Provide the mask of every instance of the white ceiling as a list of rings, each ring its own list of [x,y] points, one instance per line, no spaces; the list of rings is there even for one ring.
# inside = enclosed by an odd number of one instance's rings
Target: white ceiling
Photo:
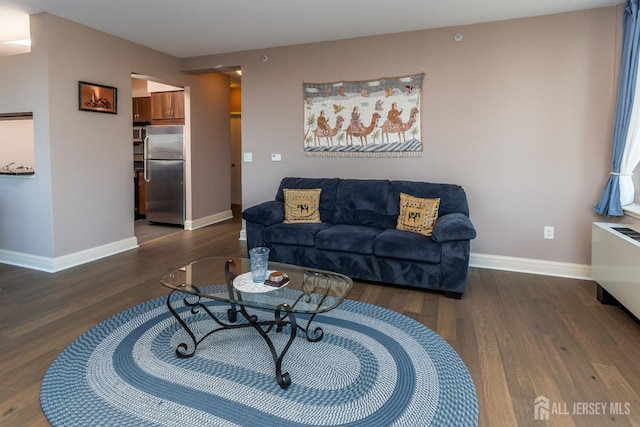
[[[623,0],[326,0],[319,1],[303,0],[34,0],[0,0],[0,55],[5,54],[9,46],[1,42],[29,37],[27,15],[42,12],[48,12],[177,57],[187,57],[267,48],[281,46],[425,29],[446,27],[610,6],[623,2]],[[12,46],[13,54],[17,48]]]

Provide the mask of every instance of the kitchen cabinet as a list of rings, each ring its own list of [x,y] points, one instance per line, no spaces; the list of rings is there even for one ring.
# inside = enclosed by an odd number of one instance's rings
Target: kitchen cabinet
[[[138,189],[139,193],[139,201],[138,210],[140,215],[145,216],[146,214],[146,200],[147,196],[146,187],[146,182],[144,178],[144,173],[139,173],[139,185]]]
[[[179,119],[184,120],[185,115],[184,108],[184,91],[174,91],[170,92],[156,92],[151,94],[151,120],[175,120]]]
[[[135,204],[134,208],[135,212],[135,220],[146,217],[146,182],[144,179],[144,172],[134,172],[134,186]]]
[[[151,97],[136,97],[132,99],[132,111],[133,115],[132,120],[134,123],[141,122],[151,122]]]

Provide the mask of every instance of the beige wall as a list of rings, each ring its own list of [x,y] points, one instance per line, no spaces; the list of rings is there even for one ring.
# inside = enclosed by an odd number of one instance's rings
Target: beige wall
[[[472,220],[479,234],[472,244],[472,253],[586,265],[590,263],[590,222],[608,220],[592,211],[609,172],[611,135],[616,82],[615,62],[619,41],[621,8],[612,7],[566,14],[287,47],[187,59],[181,64],[184,70],[206,70],[217,65],[242,66],[242,151],[253,152],[253,163],[243,163],[243,207],[273,198],[281,177],[288,176],[404,179],[461,184],[468,193]],[[421,114],[423,126],[424,156],[416,159],[374,158],[328,158],[306,157],[303,152],[302,82],[327,82],[409,74],[426,72]],[[543,226],[555,226],[555,240],[543,240]],[[282,163],[270,163],[270,153],[283,153]],[[454,33],[463,33],[463,41],[454,42]]]
[[[191,184],[193,197],[198,197],[197,203],[192,203],[191,217],[195,219],[205,217],[214,213],[229,211],[231,207],[230,192],[231,185],[230,180],[231,166],[230,154],[229,89],[229,77],[222,73],[192,76],[198,84],[199,91],[198,96],[194,98],[194,91],[191,89],[191,111],[208,112],[209,120],[200,120],[199,124],[191,122],[191,138],[194,142],[191,147],[192,153],[190,162],[191,174]]]
[[[95,248],[133,238],[130,129],[131,72],[146,75],[164,83],[185,87],[190,96],[191,156],[197,159],[190,167],[188,177],[195,190],[189,199],[189,216],[193,222],[228,210],[230,185],[228,81],[220,75],[199,74],[220,64],[243,69],[242,112],[242,150],[253,152],[254,162],[242,164],[242,204],[247,207],[273,197],[281,177],[294,175],[405,179],[462,184],[468,193],[472,220],[479,232],[472,244],[473,253],[587,265],[590,259],[590,222],[611,220],[592,211],[609,172],[610,144],[616,84],[616,62],[621,26],[621,6],[566,14],[314,44],[180,60],[45,13],[32,17],[33,53],[0,58],[0,112],[33,111],[36,175],[31,179],[7,177],[0,182],[0,261],[17,255],[47,264]],[[302,82],[356,80],[421,72],[426,73],[421,114],[425,149],[422,159],[306,158],[302,148]],[[119,87],[118,115],[81,112],[77,107],[77,80],[84,80]],[[542,239],[544,225],[555,226],[556,240]],[[270,153],[283,153],[283,162],[271,163]],[[457,31],[465,36],[460,43],[452,39]],[[226,99],[220,104],[211,100],[219,96]]]
[[[184,87],[191,92],[190,120],[191,126],[190,155],[197,160],[189,169],[189,179],[195,189],[188,188],[190,221],[229,210],[230,165],[228,157],[211,153],[229,151],[228,80],[219,77],[193,76],[181,72],[177,59],[49,14],[31,16],[32,53],[0,58],[0,112],[33,111],[36,166],[36,175],[30,179],[0,179],[0,261],[14,261],[18,264],[53,270],[78,263],[135,245],[133,222],[133,168],[131,130],[132,73],[139,73],[169,84]],[[118,87],[117,115],[101,114],[78,110],[78,80]],[[225,101],[217,105],[212,97],[220,96]]]
[[[46,100],[48,89],[48,64],[46,54],[35,46],[32,53],[0,58],[0,113],[21,112],[32,112],[34,121],[34,147],[35,165],[38,175],[34,177],[0,177],[0,235],[0,254],[5,258],[13,253],[27,253],[32,257],[37,258],[51,254],[53,250],[52,230],[53,218],[51,198],[49,126],[49,106]],[[33,40],[46,40],[46,30],[40,18],[32,17],[31,34]]]
[[[233,113],[239,113],[242,111],[241,102],[241,89],[239,86],[235,86],[230,89],[230,111]]]

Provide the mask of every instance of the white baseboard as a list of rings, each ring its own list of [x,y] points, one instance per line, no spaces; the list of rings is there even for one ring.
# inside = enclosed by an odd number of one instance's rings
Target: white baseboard
[[[588,280],[593,280],[591,274],[591,266],[572,263],[566,263],[551,261],[483,254],[475,253],[470,253],[470,266],[474,267],[519,272],[569,278]],[[241,229],[239,240],[246,240],[246,229]]]
[[[593,280],[591,274],[591,266],[572,263],[566,263],[551,261],[483,254],[475,253],[470,253],[470,266],[474,267],[519,272],[577,279],[588,280]],[[246,229],[241,229],[239,240],[246,240]]]
[[[233,214],[231,210],[221,212],[191,221],[185,221],[184,228],[186,230],[193,230],[207,226],[226,220],[233,218]]]
[[[126,239],[59,257],[47,257],[0,249],[0,263],[18,266],[52,273],[96,260],[129,250],[137,248],[138,244],[136,237],[131,237]],[[229,210],[193,221],[185,221],[185,230],[192,230],[233,218],[232,210]]]
[[[592,280],[591,273],[591,266],[582,264],[566,263],[544,260],[511,257],[485,254],[471,253],[470,258],[470,266],[474,267],[519,272],[577,279]]]
[[[138,248],[137,239],[133,237],[119,241],[56,258],[46,257],[4,250],[0,250],[0,263],[18,266],[52,273],[129,250]],[[470,254],[470,266],[474,267],[527,273],[587,280],[593,280],[591,276],[591,265],[586,265],[551,261],[493,255],[474,253]],[[233,216],[228,210],[229,217],[226,212],[210,216],[192,223],[190,230],[208,225],[228,219]],[[246,240],[246,230],[242,228],[239,240]]]
[[[0,250],[0,263],[8,264],[52,273],[113,255],[118,253],[137,248],[138,244],[135,237],[125,239],[59,257],[50,257],[40,256],[12,251]]]

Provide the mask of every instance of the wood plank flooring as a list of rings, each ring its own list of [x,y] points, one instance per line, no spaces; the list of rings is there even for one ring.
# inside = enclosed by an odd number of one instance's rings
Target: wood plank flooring
[[[479,426],[640,426],[640,325],[619,307],[602,305],[595,299],[596,287],[594,282],[471,268],[467,291],[461,300],[448,299],[439,294],[380,285],[356,282],[349,298],[386,307],[405,314],[434,330],[450,343],[467,365],[475,384],[479,400]],[[241,223],[236,219],[193,231],[184,231],[143,244],[137,249],[53,274],[0,264],[0,426],[48,426],[39,404],[39,387],[44,374],[57,355],[78,336],[109,316],[151,298],[167,294],[158,279],[170,271],[193,260],[207,256],[245,256],[246,244],[238,239]],[[534,398],[547,396],[551,413],[548,421],[535,421],[534,416]],[[592,414],[596,402],[606,403],[605,414]]]

